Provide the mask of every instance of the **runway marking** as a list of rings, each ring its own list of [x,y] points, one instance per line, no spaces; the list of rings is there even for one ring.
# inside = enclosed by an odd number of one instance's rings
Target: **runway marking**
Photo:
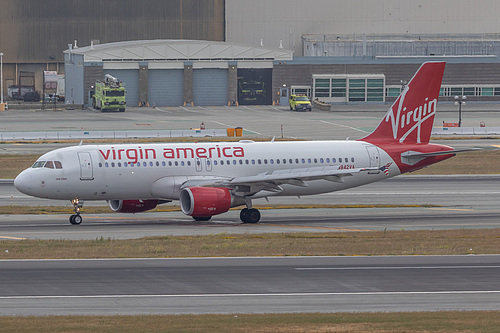
[[[427,208],[430,210],[436,210],[453,211],[475,211],[475,209],[467,209],[451,208],[441,208],[437,207],[439,208]]]
[[[0,239],[4,239],[19,240],[24,240],[28,238],[26,238],[14,237],[4,236],[0,236]]]
[[[296,270],[304,271],[315,270],[391,270],[414,269],[468,269],[491,268],[500,268],[500,265],[482,266],[474,265],[476,266],[417,266],[411,267],[413,266],[389,267],[379,267],[375,266],[367,267],[306,267],[302,268],[300,267],[294,269]]]
[[[318,120],[321,122],[331,125],[347,128],[358,131],[365,133],[369,133],[369,132],[353,127],[345,125],[343,125],[335,123],[322,120]]]
[[[93,298],[97,299],[110,298],[196,298],[219,297],[293,297],[316,296],[367,296],[412,295],[451,295],[474,294],[500,294],[500,290],[491,290],[469,291],[403,291],[399,292],[395,291],[383,292],[329,292],[280,293],[230,294],[179,294],[167,295],[169,294],[157,295],[154,294],[150,295],[60,295],[32,296],[0,296],[0,299],[10,300],[23,299],[86,299]]]
[[[332,230],[339,231],[374,231],[370,229],[361,229],[345,228],[327,227],[307,226],[288,225],[270,224],[264,223],[266,224],[260,224],[258,225],[265,226],[281,227],[286,228],[292,228],[313,229]]]

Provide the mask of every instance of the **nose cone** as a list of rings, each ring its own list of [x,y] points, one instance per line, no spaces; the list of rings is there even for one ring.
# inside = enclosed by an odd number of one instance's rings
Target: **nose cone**
[[[24,171],[16,177],[14,181],[14,185],[18,191],[19,191],[25,194],[29,194],[32,190],[33,186],[33,182],[32,175]]]

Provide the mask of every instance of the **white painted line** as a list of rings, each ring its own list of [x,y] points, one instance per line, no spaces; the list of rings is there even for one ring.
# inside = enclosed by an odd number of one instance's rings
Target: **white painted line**
[[[392,270],[415,269],[470,269],[493,268],[500,268],[500,265],[495,265],[481,266],[476,265],[472,266],[414,266],[386,267],[384,266],[380,267],[376,266],[362,267],[313,267],[295,268],[295,270],[307,271],[312,270]]]
[[[326,121],[322,120],[319,121],[321,122],[332,125],[342,127],[347,128],[361,132],[365,133],[369,133],[369,132],[353,127],[345,125],[343,125]]]
[[[220,297],[295,297],[318,296],[379,296],[402,295],[434,295],[438,294],[443,295],[483,294],[500,294],[500,290],[484,290],[480,291],[413,291],[391,292],[345,292],[295,293],[266,293],[244,294],[170,294],[157,295],[153,294],[149,295],[90,295],[60,295],[32,296],[0,296],[0,299],[8,300],[25,299],[88,299],[93,298],[97,299],[110,298],[197,298]]]

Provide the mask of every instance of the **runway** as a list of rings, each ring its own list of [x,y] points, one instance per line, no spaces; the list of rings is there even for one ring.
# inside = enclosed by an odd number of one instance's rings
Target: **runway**
[[[350,257],[228,258],[156,259],[104,260],[52,260],[0,261],[0,315],[77,315],[216,313],[346,312],[466,310],[500,310],[500,255],[484,256]]]
[[[300,198],[287,197],[279,198],[271,198],[269,203],[264,200],[256,200],[255,204],[355,204],[367,205],[371,204],[432,205],[428,207],[360,208],[283,209],[262,210],[262,221],[256,225],[240,223],[238,210],[215,216],[209,222],[196,222],[190,217],[178,212],[162,212],[131,214],[83,214],[84,222],[78,226],[69,225],[68,215],[4,215],[0,220],[0,239],[93,239],[100,238],[125,239],[166,235],[203,235],[217,233],[253,233],[310,231],[316,232],[339,231],[450,229],[487,228],[500,228],[500,176],[485,176],[402,176],[372,184],[339,192]],[[0,187],[0,205],[18,204],[29,205],[40,205],[40,211],[46,205],[67,205],[70,213],[71,205],[67,202],[58,202],[27,197],[16,191],[11,184],[3,183]]]

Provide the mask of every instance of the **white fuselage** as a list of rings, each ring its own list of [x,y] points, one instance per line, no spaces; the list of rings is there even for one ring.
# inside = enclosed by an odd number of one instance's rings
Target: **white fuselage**
[[[198,183],[205,179],[212,180],[216,179],[229,180],[238,177],[252,176],[262,174],[285,173],[300,169],[307,172],[329,169],[342,170],[365,168],[377,168],[390,163],[387,172],[359,172],[348,175],[336,180],[328,179],[305,180],[301,187],[289,183],[281,186],[281,191],[262,191],[251,198],[265,197],[274,195],[285,196],[309,195],[341,190],[369,183],[401,174],[399,169],[387,153],[372,144],[360,141],[311,141],[259,142],[244,140],[236,143],[222,142],[212,143],[84,145],[58,149],[39,157],[39,162],[54,161],[52,167],[39,163],[21,173],[16,179],[16,187],[23,192],[33,196],[54,199],[109,200],[124,199],[157,199],[178,200],[181,185],[191,182]]]

